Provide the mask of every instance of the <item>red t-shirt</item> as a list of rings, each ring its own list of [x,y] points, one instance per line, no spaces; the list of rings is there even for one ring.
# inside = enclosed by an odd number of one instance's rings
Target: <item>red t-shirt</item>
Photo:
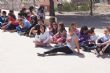
[[[18,23],[15,18],[14,18],[10,16],[9,17],[9,23],[10,21],[12,25],[18,25]]]

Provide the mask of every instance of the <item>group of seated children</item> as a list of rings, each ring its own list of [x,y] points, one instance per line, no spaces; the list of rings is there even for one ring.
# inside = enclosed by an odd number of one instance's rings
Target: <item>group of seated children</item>
[[[84,50],[82,51],[91,52],[93,50],[96,54],[101,55],[103,55],[105,53],[110,53],[110,27],[105,27],[104,30],[104,36],[98,37],[100,36],[97,36],[95,32],[95,28],[94,27],[90,28],[89,28],[86,26],[82,26],[80,31],[78,30],[77,25],[76,23],[72,23],[69,27],[69,28],[68,32],[65,28],[64,23],[61,22],[57,24],[58,23],[54,22],[51,24],[46,28],[45,25],[40,25],[40,31],[39,29],[40,34],[36,34],[35,40],[34,42],[36,47],[42,47],[46,46],[44,47],[50,46],[50,44],[57,44],[53,47],[54,48],[50,50],[43,53],[38,53],[38,56],[44,56],[52,54],[57,54],[57,52],[62,52],[66,54],[71,54],[77,51],[77,53],[80,53],[80,49]],[[55,28],[56,30],[56,31],[54,30]],[[45,30],[48,29],[50,30]]]
[[[80,49],[91,52],[91,50],[95,50],[98,55],[104,55],[102,54],[110,52],[110,27],[106,27],[104,31],[104,36],[100,37],[97,36],[95,32],[95,27],[89,28],[86,26],[82,26],[80,30],[80,32],[78,28],[76,23],[73,23],[70,25],[68,30],[66,30],[65,25],[63,22],[58,23],[56,22],[49,23],[47,27],[43,19],[39,19],[37,15],[34,13],[32,9],[26,10],[28,9],[24,8],[18,13],[18,17],[15,15],[13,10],[10,10],[8,14],[8,16],[6,11],[2,11],[1,15],[0,16],[0,29],[4,31],[17,32],[21,35],[25,35],[31,37],[35,36],[35,38],[34,42],[36,47],[50,47],[52,43],[53,44],[57,44],[52,49],[43,53],[38,53],[39,56],[45,56],[51,54],[57,54],[57,52],[62,52],[66,54],[71,54],[75,52],[77,49],[77,53],[80,53]]]

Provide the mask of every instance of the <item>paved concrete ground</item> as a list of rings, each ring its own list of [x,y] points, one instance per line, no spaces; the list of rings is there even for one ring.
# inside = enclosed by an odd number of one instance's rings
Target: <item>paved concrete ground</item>
[[[38,57],[36,53],[41,52],[43,52],[49,49],[37,48],[35,48],[33,42],[34,38],[30,38],[22,36],[20,36],[16,33],[2,32],[0,29],[0,73],[106,73],[110,73],[110,56],[97,57],[94,53],[90,53],[81,51],[81,52],[83,55],[63,55],[54,56],[42,57]],[[106,26],[108,26],[110,22],[108,21],[110,20],[108,15],[105,17],[99,16],[95,17],[85,16],[66,16],[58,16],[58,20],[60,21],[64,21],[66,24],[70,24],[70,22],[77,22],[81,25],[78,26],[82,26],[82,24],[90,26],[97,26],[95,27],[100,28],[106,24]],[[103,33],[103,29],[96,29],[97,34],[102,35]],[[105,24],[100,24],[103,23]]]
[[[81,51],[81,53],[84,55],[60,55],[56,56],[40,57],[35,54],[39,52],[43,52],[49,49],[37,48],[35,48],[33,42],[34,38],[29,38],[24,36],[20,36],[16,33],[2,32],[0,29],[0,73],[110,73],[110,56],[106,56],[102,58],[103,57],[96,57],[96,55],[95,54]],[[98,28],[96,33],[101,35],[102,33]]]

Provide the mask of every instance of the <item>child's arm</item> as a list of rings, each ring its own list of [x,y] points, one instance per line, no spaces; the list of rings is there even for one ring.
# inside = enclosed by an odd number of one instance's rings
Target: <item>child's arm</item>
[[[102,45],[108,45],[106,44],[110,45],[110,40],[108,41],[107,41],[103,43],[100,44]]]
[[[44,43],[48,43],[50,39],[50,36],[48,32],[46,32],[47,37],[45,38],[47,39],[42,42]]]
[[[32,32],[35,28],[36,27],[32,27],[29,33],[29,37],[30,36]]]
[[[74,40],[78,53],[80,53],[80,49],[78,37],[77,36]]]

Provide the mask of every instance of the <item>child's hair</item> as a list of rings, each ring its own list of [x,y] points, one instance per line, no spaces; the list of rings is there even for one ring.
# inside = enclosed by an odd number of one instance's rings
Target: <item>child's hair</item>
[[[44,25],[44,20],[40,19],[37,21],[41,21]]]
[[[22,8],[20,11],[20,13],[25,13],[25,12],[27,9],[26,8]]]
[[[38,10],[44,9],[46,8],[42,5],[41,5]]]
[[[19,16],[23,18],[26,17],[27,17],[27,13],[23,13],[22,12],[18,13]]]
[[[89,29],[88,32],[89,33],[91,34],[95,32],[94,30],[96,29],[93,27]]]
[[[7,15],[15,19],[16,21],[16,16],[15,15],[10,13],[11,14]]]
[[[5,11],[3,11],[2,14],[7,14],[7,12]]]
[[[14,13],[14,11],[12,10],[8,11],[11,13]]]
[[[72,28],[70,27],[72,26],[69,26],[69,30],[70,32]]]
[[[14,15],[14,11],[12,10],[10,10],[8,14],[10,17],[10,15]]]
[[[19,18],[21,19],[18,19],[18,22],[21,23],[22,22],[23,24],[23,19]]]
[[[80,32],[85,33],[83,32],[88,31],[88,27],[86,26],[82,26]]]
[[[44,30],[45,33],[46,30],[46,26],[45,25],[40,25],[40,27],[43,26]],[[40,29],[38,29],[37,34],[38,35],[42,34],[41,33]]]
[[[78,25],[74,22],[70,24],[72,25],[70,26],[76,26]]]
[[[57,25],[58,25],[57,22],[52,22],[52,24]]]
[[[69,31],[71,31],[71,28],[73,30],[77,30],[70,25],[69,27]]]
[[[34,9],[34,7],[32,6],[29,7],[30,12],[32,12]]]
[[[110,33],[110,26],[107,26],[106,28]]]
[[[20,19],[17,20],[20,22],[22,22],[24,20],[20,18]]]
[[[62,32],[64,29],[65,31],[65,27],[63,22],[60,22],[59,25],[61,28],[58,30]]]
[[[38,20],[37,16],[32,16],[31,19],[32,21],[33,19],[34,23],[38,24]]]
[[[58,24],[55,22],[53,22],[52,25],[56,25],[58,28]]]

